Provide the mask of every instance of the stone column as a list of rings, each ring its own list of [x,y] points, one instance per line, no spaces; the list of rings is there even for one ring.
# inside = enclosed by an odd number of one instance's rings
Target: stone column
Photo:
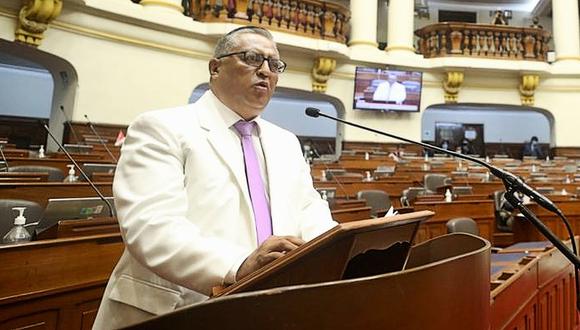
[[[580,32],[579,25],[580,23],[578,15],[578,4],[577,0],[554,0],[552,4],[553,17],[552,18],[554,45],[555,43],[556,61],[567,60],[580,60]]]
[[[387,47],[385,50],[389,53],[415,53],[415,49],[413,45],[414,13],[414,1],[408,0],[390,0],[388,11],[388,34]]]
[[[183,8],[181,4],[181,0],[141,0],[140,4],[146,8],[163,12],[183,15]]]
[[[349,46],[363,46],[377,48],[378,46],[376,35],[377,25],[377,0],[360,0],[354,1],[350,0],[350,7],[351,14],[350,25],[350,39],[348,43]]]

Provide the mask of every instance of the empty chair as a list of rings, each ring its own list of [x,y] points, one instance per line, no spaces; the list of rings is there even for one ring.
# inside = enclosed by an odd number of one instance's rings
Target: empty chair
[[[446,224],[448,234],[449,233],[467,233],[475,235],[479,235],[479,230],[476,222],[472,219],[468,217],[460,217],[454,218],[449,220]]]
[[[61,169],[54,167],[47,166],[27,165],[21,165],[17,166],[10,166],[9,172],[31,172],[48,173],[48,181],[55,182],[60,182],[64,180],[64,173]]]
[[[425,189],[421,187],[410,187],[402,191],[401,197],[400,202],[401,200],[401,205],[405,207],[410,207],[414,202],[417,197],[417,196],[422,195],[425,193]]]
[[[357,193],[357,199],[362,200],[366,200],[366,204],[371,207],[371,216],[376,217],[379,210],[385,210],[391,207],[391,202],[388,194],[381,190],[362,190]]]
[[[451,180],[447,175],[443,174],[426,174],[424,177],[424,187],[430,192],[436,192],[438,188],[443,186],[450,185],[451,185]]]
[[[11,209],[14,207],[26,207],[24,214],[27,224],[38,222],[42,218],[43,208],[38,204],[31,201],[15,199],[0,199],[0,244],[1,242],[1,238],[13,227],[15,218],[18,214],[18,212]],[[32,236],[35,226],[26,226],[28,231]]]

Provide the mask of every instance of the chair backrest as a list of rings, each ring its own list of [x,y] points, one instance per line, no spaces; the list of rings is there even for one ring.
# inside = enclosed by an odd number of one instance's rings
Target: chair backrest
[[[421,187],[410,187],[402,191],[401,198],[401,205],[405,207],[410,207],[414,202],[417,197],[417,196],[422,195],[425,193],[425,189]]]
[[[454,218],[449,220],[446,224],[448,234],[449,233],[458,233],[456,232],[465,233],[469,233],[475,235],[479,235],[479,229],[476,222],[472,219],[467,217],[460,217]]]
[[[54,167],[47,166],[29,165],[19,165],[17,166],[12,166],[9,168],[9,172],[35,172],[48,173],[48,181],[55,182],[62,182],[64,179],[64,173],[61,169]]]
[[[389,196],[385,191],[379,190],[362,190],[357,192],[357,199],[366,200],[366,204],[371,207],[371,214],[373,217],[377,216],[377,211],[381,209],[387,209],[391,207],[391,202]]]
[[[13,227],[15,218],[19,213],[11,209],[14,207],[26,207],[24,214],[27,224],[37,222],[41,220],[43,213],[43,208],[38,204],[32,201],[13,199],[0,199],[0,242],[4,235]],[[27,229],[31,235],[34,230],[35,226],[27,226]]]
[[[430,192],[434,192],[437,191],[437,188],[443,186],[451,184],[451,180],[447,175],[443,174],[426,174],[424,177],[424,188],[430,191]]]

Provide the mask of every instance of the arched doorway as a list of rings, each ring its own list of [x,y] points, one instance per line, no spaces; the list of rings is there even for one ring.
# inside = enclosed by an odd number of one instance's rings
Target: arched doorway
[[[39,107],[47,110],[38,112],[28,111],[15,114],[11,112],[5,115],[17,118],[30,118],[29,123],[36,131],[43,133],[41,138],[35,136],[27,144],[34,146],[46,143],[48,149],[53,151],[59,148],[51,141],[46,140],[47,135],[42,126],[41,122],[48,122],[51,132],[62,141],[65,122],[72,117],[78,82],[76,70],[69,62],[57,56],[26,45],[0,39],[0,62],[6,68],[10,68],[11,78],[23,82],[37,81],[35,84],[13,84],[10,91],[11,95],[31,98],[40,98],[42,102],[49,103]],[[9,99],[1,98],[0,107],[7,109],[14,108]],[[30,80],[25,76],[31,76],[30,72],[35,72],[35,79]],[[27,109],[32,110],[33,104],[26,104]],[[49,76],[53,79],[49,84],[46,80]],[[23,141],[19,146],[23,146],[27,142]]]
[[[474,154],[493,156],[497,154],[505,154],[512,158],[522,158],[522,146],[533,136],[537,137],[542,148],[548,153],[554,141],[553,136],[554,118],[552,114],[545,109],[523,106],[496,104],[484,104],[465,103],[461,104],[440,104],[429,106],[425,111],[422,117],[422,141],[428,143],[441,146],[444,141],[448,141],[450,150],[460,147],[462,139],[468,139],[474,146]]]

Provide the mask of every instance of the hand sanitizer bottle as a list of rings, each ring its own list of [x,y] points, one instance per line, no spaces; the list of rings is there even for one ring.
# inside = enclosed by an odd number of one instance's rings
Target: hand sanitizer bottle
[[[24,216],[25,207],[14,207],[11,209],[18,211],[19,215],[15,218],[14,222],[14,226],[3,238],[3,244],[16,244],[29,241],[31,240],[31,236],[23,225],[26,223],[26,219]]]
[[[40,158],[41,159],[46,157],[45,154],[44,145],[41,145],[38,152],[38,158]]]
[[[75,174],[74,165],[67,165],[69,168],[68,174],[63,181],[64,182],[76,182],[78,181],[78,177]]]
[[[450,190],[448,188],[445,193],[445,201],[448,202],[452,202],[452,194]]]
[[[365,171],[365,177],[363,181],[368,182],[373,181],[373,178],[370,171]]]
[[[321,193],[321,198],[326,201],[328,200],[327,192],[326,190],[322,190]]]

